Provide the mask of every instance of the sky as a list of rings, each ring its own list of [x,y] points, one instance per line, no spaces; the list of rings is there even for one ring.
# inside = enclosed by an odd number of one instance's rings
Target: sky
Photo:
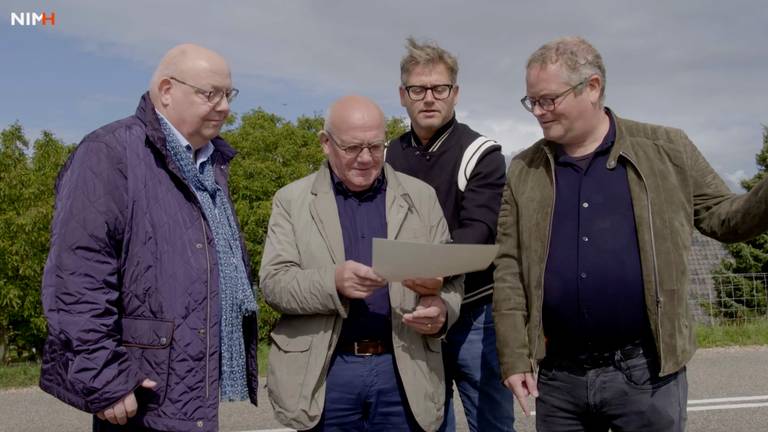
[[[606,103],[619,117],[682,128],[733,190],[739,190],[738,181],[756,173],[755,156],[762,146],[763,125],[768,125],[768,9],[764,0],[601,1],[417,0],[230,0],[36,1],[0,0],[0,129],[20,121],[28,138],[35,139],[46,129],[67,143],[77,143],[88,131],[133,113],[154,69],[163,54],[177,43],[194,42],[218,51],[231,63],[234,85],[241,90],[231,109],[239,115],[259,107],[292,121],[299,115],[322,114],[333,100],[352,92],[374,98],[388,116],[407,116],[398,98],[399,68],[406,36],[434,40],[459,58],[457,118],[483,134],[499,141],[507,155],[522,150],[542,136],[534,117],[522,108],[518,100],[525,95],[525,64],[529,55],[541,45],[560,36],[581,35],[601,52],[607,68]],[[56,12],[56,25],[11,26],[11,12]]]

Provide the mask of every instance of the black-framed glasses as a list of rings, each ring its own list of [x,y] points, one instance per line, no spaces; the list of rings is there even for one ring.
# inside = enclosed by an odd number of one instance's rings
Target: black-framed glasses
[[[421,101],[426,97],[427,91],[431,91],[434,99],[439,100],[443,100],[449,97],[454,87],[454,84],[441,84],[433,86],[426,86],[412,85],[404,87],[410,99],[414,101]]]
[[[195,92],[205,97],[208,102],[213,105],[217,105],[226,96],[227,101],[231,103],[236,98],[239,93],[239,90],[235,88],[225,89],[216,88],[212,90],[206,90],[183,81],[175,77],[168,77],[172,80],[189,87],[195,90]]]
[[[365,144],[355,144],[343,146],[333,136],[328,130],[324,130],[324,132],[334,144],[338,148],[344,152],[348,157],[356,158],[361,154],[363,150],[367,149],[373,157],[381,157],[388,145],[387,141],[383,141]]]
[[[534,98],[525,95],[520,101],[524,108],[532,114],[537,103],[541,109],[545,111],[553,111],[555,108],[559,100],[566,96],[580,86],[587,82],[589,78],[587,78],[569,88],[555,96]]]

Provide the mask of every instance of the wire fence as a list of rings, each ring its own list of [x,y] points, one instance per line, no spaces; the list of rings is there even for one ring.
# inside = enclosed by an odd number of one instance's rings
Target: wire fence
[[[689,301],[696,321],[701,324],[711,325],[728,324],[741,324],[758,320],[768,319],[768,273],[747,273],[743,274],[715,274],[693,277],[691,281],[691,288]]]

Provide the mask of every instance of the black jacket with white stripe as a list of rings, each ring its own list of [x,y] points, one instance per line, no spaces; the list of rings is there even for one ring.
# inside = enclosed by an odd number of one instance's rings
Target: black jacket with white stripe
[[[430,184],[436,191],[455,243],[491,244],[495,242],[498,214],[502,192],[505,182],[505,161],[498,143],[482,136],[464,124],[457,122],[454,117],[436,132],[429,142],[423,145],[412,130],[391,141],[385,159],[394,169],[418,178]],[[464,305],[484,304],[491,301],[493,286],[493,264],[487,270],[466,274]]]

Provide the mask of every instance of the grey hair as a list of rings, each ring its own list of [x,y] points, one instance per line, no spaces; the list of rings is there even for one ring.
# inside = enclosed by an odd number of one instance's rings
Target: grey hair
[[[433,41],[426,41],[419,43],[411,36],[406,39],[406,47],[407,53],[401,60],[400,66],[401,74],[401,83],[405,87],[407,78],[414,68],[424,65],[429,66],[434,66],[440,64],[444,65],[448,71],[450,76],[451,84],[456,84],[458,72],[458,62],[456,57],[438,45]]]
[[[529,69],[534,66],[543,66],[556,64],[560,65],[564,75],[564,79],[573,86],[595,74],[601,78],[602,84],[599,101],[602,106],[605,97],[606,73],[604,62],[599,52],[584,38],[576,36],[569,36],[556,39],[541,46],[529,57],[526,68]],[[576,89],[575,93],[580,93],[582,89]]]

